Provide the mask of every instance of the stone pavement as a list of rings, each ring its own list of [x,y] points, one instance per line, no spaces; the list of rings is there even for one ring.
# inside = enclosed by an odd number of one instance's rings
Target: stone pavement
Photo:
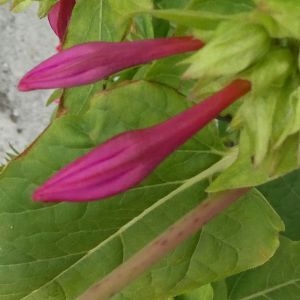
[[[45,104],[51,91],[18,92],[16,88],[17,83],[24,73],[41,61],[56,52],[55,47],[59,41],[50,29],[47,19],[39,20],[36,14],[36,7],[32,7],[28,10],[22,13],[14,14],[10,12],[7,5],[0,6],[0,162],[3,162],[5,154],[10,148],[9,143],[20,152],[43,130],[47,124],[54,106],[46,108]]]

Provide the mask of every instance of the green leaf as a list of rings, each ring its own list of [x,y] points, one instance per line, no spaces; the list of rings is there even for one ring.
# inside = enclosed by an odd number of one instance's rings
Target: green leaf
[[[125,130],[144,127],[161,121],[188,107],[184,97],[171,89],[157,84],[142,82],[135,82],[97,95],[86,112],[80,116],[70,115],[57,118],[44,134],[24,153],[8,165],[0,174],[1,221],[0,283],[6,284],[0,290],[4,299],[43,299],[47,298],[62,299],[74,299],[92,284],[110,271],[204,199],[207,182],[201,172],[217,161],[218,156],[212,153],[219,145],[215,123],[210,125],[167,159],[159,168],[138,187],[106,201],[83,203],[38,204],[31,201],[31,192],[47,178],[64,165],[110,137]],[[282,225],[278,217],[258,192],[252,193],[204,228],[203,232],[183,245],[137,283],[142,285],[143,289],[133,286],[123,292],[131,299],[141,299],[141,295],[154,295],[173,296],[199,286],[265,262],[274,252],[278,244],[277,237]]]
[[[296,69],[296,63],[292,53],[288,48],[279,47],[273,48],[272,47],[266,56],[265,56],[259,61],[251,68],[245,71],[241,76],[246,79],[251,81],[252,85],[252,90],[259,94],[259,93],[268,92],[274,88],[280,88],[286,85],[287,81],[291,81],[289,77],[295,73]]]
[[[272,90],[268,90],[267,92],[258,94],[254,93],[249,97],[245,100],[239,112],[241,116],[243,124],[248,132],[250,138],[253,145],[253,152],[252,152],[254,164],[256,166],[262,163],[267,154],[269,150],[270,143],[272,132],[273,118],[276,106],[277,95],[281,92],[278,88],[272,88]]]
[[[251,80],[252,84],[252,92],[247,95],[239,102],[240,106],[234,117],[231,127],[240,131],[239,154],[237,160],[224,172],[215,180],[209,188],[209,191],[215,191],[246,186],[255,186],[267,182],[295,169],[299,166],[298,148],[299,138],[298,132],[300,128],[300,124],[297,116],[299,103],[298,96],[297,79],[292,77],[295,71],[294,62],[289,51],[285,49],[277,49],[270,51],[267,57],[245,72],[241,77]],[[217,83],[207,85],[215,87]]]
[[[196,289],[183,295],[177,296],[174,300],[214,300],[214,291],[211,285],[209,284],[207,284],[198,289]]]
[[[283,234],[289,238],[293,240],[300,240],[300,188],[299,184],[300,180],[300,171],[298,170],[287,175],[270,182],[259,187],[259,189],[266,198],[274,208],[284,221],[286,229]]]
[[[120,41],[126,34],[129,28],[135,13],[142,10],[152,9],[152,1],[148,0],[133,1],[133,0],[116,1],[112,0],[89,0],[89,5],[86,5],[86,1],[78,1],[73,11],[73,12],[64,48],[70,47],[76,44],[92,41]]]
[[[51,8],[57,1],[58,0],[38,0],[39,2],[39,8],[38,15],[41,17],[45,17]]]
[[[300,128],[300,86],[291,92],[286,86],[284,95],[279,98],[274,118],[274,132],[273,136],[274,142],[274,148],[278,148],[289,136],[299,132]],[[289,93],[285,93],[288,91]]]
[[[181,78],[183,73],[187,69],[187,65],[180,64],[181,61],[189,56],[189,54],[181,54],[183,55],[178,55],[158,60],[154,62],[149,66],[145,66],[138,70],[137,74],[135,75],[133,79],[143,79],[155,82],[164,84],[177,90],[177,91],[186,95],[189,93],[190,89],[193,85],[194,81],[192,80],[184,80]]]
[[[184,8],[189,2],[190,4],[190,0],[154,0],[154,4],[158,6],[158,7],[163,9],[170,8]]]
[[[49,97],[46,104],[47,106],[51,104],[56,101],[60,101],[61,98],[63,94],[63,90],[62,89],[58,89],[53,92],[52,93]]]
[[[247,130],[242,130],[241,133],[239,145],[238,156],[235,162],[227,169],[217,177],[207,189],[208,192],[214,192],[243,187],[250,187],[260,185],[284,175],[298,168],[300,164],[298,155],[299,147],[299,134],[296,134],[286,139],[281,147],[269,153],[267,157],[258,166],[253,162],[254,146]]]
[[[101,91],[102,90],[105,83],[105,81],[101,81],[94,84],[92,84],[71,88],[70,88],[63,90],[62,96],[60,98],[62,108],[63,106],[64,113],[79,115],[85,112],[88,107],[89,107],[91,99],[96,93]]]
[[[230,17],[226,15],[214,13],[206,12],[201,12],[190,10],[166,9],[168,10],[157,10],[149,11],[153,16],[173,22],[179,25],[183,25],[189,27],[206,30],[211,30],[215,29],[220,22],[221,21],[230,19],[234,19],[234,16]]]
[[[186,7],[189,9],[198,10],[216,13],[223,14],[232,14],[252,11],[255,7],[255,6],[252,0],[242,0],[238,1],[234,0],[192,0],[190,4]]]
[[[299,284],[300,280],[300,242],[294,242],[282,237],[279,249],[271,260],[262,266],[258,268],[242,273],[227,280],[228,292],[228,300],[249,300],[251,299],[256,300],[264,299],[281,300],[285,299],[294,300],[299,300],[300,288]]]

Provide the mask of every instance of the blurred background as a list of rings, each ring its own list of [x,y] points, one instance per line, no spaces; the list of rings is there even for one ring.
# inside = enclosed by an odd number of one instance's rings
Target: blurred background
[[[0,6],[0,163],[4,163],[5,152],[12,152],[10,145],[15,148],[18,152],[22,152],[37,136],[46,126],[53,110],[53,106],[45,107],[50,91],[19,92],[16,87],[19,79],[30,69],[44,59],[56,52],[55,48],[58,42],[48,23],[47,18],[40,20],[36,15],[37,6],[33,6],[21,13],[12,13],[7,4]]]

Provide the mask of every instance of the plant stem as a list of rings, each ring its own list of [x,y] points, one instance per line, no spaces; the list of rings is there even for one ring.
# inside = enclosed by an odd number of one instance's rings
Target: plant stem
[[[198,231],[204,225],[210,220],[220,213],[239,198],[247,192],[249,188],[231,190],[209,197],[171,226],[164,232],[130,258],[93,286],[89,288],[86,292],[79,297],[79,300],[104,300],[109,299],[119,292],[151,267],[179,245]]]

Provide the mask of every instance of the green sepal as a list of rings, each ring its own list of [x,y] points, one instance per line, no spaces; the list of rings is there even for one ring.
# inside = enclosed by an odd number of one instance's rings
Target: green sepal
[[[254,0],[257,6],[257,7],[252,16],[253,21],[258,23],[263,24],[273,37],[282,38],[289,38],[300,39],[300,8],[298,0],[267,0],[269,1],[261,0]]]
[[[264,55],[269,50],[270,44],[270,38],[264,28],[258,25],[252,24],[240,24],[233,22],[222,22],[216,31],[214,37],[200,50],[192,56],[184,61],[183,63],[191,64],[186,72],[185,71],[184,77],[191,78],[198,78],[205,82],[223,76],[234,75],[244,70]]]

